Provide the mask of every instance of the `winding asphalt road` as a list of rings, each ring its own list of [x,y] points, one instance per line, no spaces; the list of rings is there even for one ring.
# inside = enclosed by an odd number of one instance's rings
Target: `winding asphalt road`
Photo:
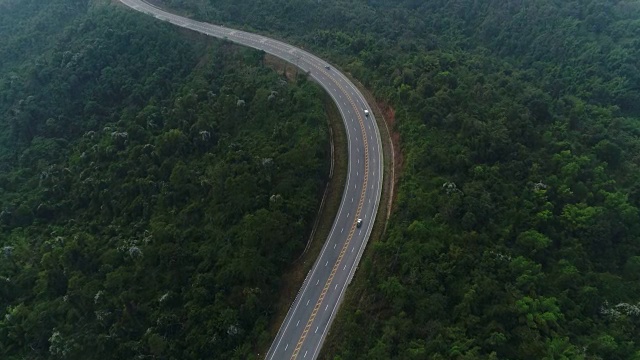
[[[325,61],[301,49],[279,41],[259,35],[189,19],[165,11],[141,0],[119,0],[131,8],[184,28],[264,51],[293,64],[305,71],[327,91],[335,102],[342,116],[347,131],[349,160],[347,179],[339,210],[330,233],[315,264],[308,274],[279,331],[267,354],[265,359],[316,359],[332,321],[343,298],[346,288],[353,276],[372,230],[381,195],[383,156],[379,131],[371,111],[366,117],[364,110],[370,108],[362,94],[350,80]],[[356,224],[359,218],[364,221],[359,229]]]

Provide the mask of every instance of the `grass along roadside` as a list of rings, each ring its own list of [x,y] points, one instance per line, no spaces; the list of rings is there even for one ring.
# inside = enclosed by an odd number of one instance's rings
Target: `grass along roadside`
[[[347,154],[347,140],[343,121],[337,108],[329,96],[325,95],[324,102],[334,145],[334,167],[333,176],[330,180],[324,206],[319,213],[319,223],[308,250],[296,261],[282,278],[282,285],[274,316],[269,328],[268,340],[263,338],[257,352],[259,357],[264,355],[276,335],[308,272],[311,268],[320,252],[329,233],[341,201],[347,174],[348,159]],[[383,189],[374,226],[366,249],[359,265],[371,266],[370,257],[370,244],[380,239],[384,235],[392,207],[393,191],[402,161],[399,151],[399,138],[393,130],[394,124],[393,109],[384,104],[378,104],[373,96],[356,80],[346,74],[356,84],[372,107],[380,133],[384,158],[383,172],[384,170]],[[286,75],[290,80],[295,78],[297,73],[294,66],[274,57],[266,55],[265,64]],[[356,271],[352,283],[347,289],[344,300],[349,304],[363,300],[358,298],[362,288],[366,283]],[[339,310],[335,320],[327,335],[323,349],[331,347],[332,339],[343,331],[339,322],[341,310]],[[322,350],[319,358],[326,358],[326,350]]]
[[[372,107],[379,130],[383,149],[384,161],[383,169],[384,175],[381,198],[373,229],[359,264],[351,282],[346,291],[342,302],[345,306],[340,306],[328,333],[318,359],[332,359],[336,352],[334,344],[339,337],[346,331],[344,319],[347,314],[345,313],[358,306],[364,299],[364,290],[368,284],[367,279],[362,276],[366,272],[358,271],[362,266],[366,269],[374,266],[371,260],[371,244],[378,241],[384,236],[392,209],[394,189],[398,178],[402,161],[398,134],[394,132],[394,124],[393,109],[384,104],[379,104],[370,92],[366,90],[362,84],[345,72],[344,73],[359,89]],[[367,329],[362,329],[364,337]]]
[[[293,262],[290,268],[282,277],[280,295],[275,306],[275,312],[269,327],[268,335],[261,339],[256,349],[259,358],[264,356],[276,335],[307,274],[316,260],[330,232],[342,198],[347,174],[348,163],[347,150],[347,139],[343,121],[337,107],[329,95],[325,93],[323,100],[325,111],[327,115],[333,147],[333,175],[329,180],[324,203],[318,214],[317,226],[306,251],[297,260]],[[280,73],[285,73],[289,79],[294,78],[296,73],[294,66],[267,54],[265,58],[265,65],[273,68]]]

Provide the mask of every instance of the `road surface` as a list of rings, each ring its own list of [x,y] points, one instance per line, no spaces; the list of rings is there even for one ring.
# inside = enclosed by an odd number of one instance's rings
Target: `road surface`
[[[348,145],[348,174],[341,203],[330,233],[313,267],[307,275],[303,284],[267,354],[265,359],[316,359],[347,287],[353,276],[372,230],[381,195],[383,156],[379,131],[372,112],[366,117],[364,109],[371,109],[358,89],[348,78],[321,59],[303,50],[285,43],[259,35],[189,19],[165,11],[141,0],[119,0],[124,4],[136,10],[184,28],[264,51],[293,64],[305,71],[327,91],[335,102],[341,114],[347,131]],[[359,229],[356,224],[359,218],[364,221]]]

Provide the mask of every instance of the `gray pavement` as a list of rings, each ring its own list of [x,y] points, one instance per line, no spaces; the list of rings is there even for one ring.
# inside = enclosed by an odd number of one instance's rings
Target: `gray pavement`
[[[349,79],[325,61],[303,50],[285,43],[259,35],[193,20],[169,13],[141,0],[119,0],[124,4],[136,10],[184,28],[264,51],[297,66],[306,72],[330,94],[340,111],[347,131],[349,159],[347,179],[339,210],[330,233],[313,267],[308,274],[267,354],[265,359],[316,359],[349,283],[353,276],[372,230],[381,195],[383,158],[379,131],[372,112],[366,117],[363,109],[371,109],[358,89]],[[364,221],[359,229],[355,223],[359,217]]]

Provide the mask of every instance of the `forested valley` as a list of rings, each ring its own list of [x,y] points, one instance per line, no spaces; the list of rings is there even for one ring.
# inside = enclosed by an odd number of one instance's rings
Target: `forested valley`
[[[325,346],[324,359],[640,359],[640,231],[638,211],[640,204],[640,72],[640,3],[632,0],[526,0],[512,1],[476,0],[326,0],[197,1],[167,0],[163,2],[195,17],[285,38],[326,57],[363,82],[384,105],[391,105],[402,144],[403,162],[396,202],[387,234],[370,245]]]
[[[0,359],[249,359],[255,356],[255,344],[270,342],[267,328],[283,272],[304,249],[329,172],[329,139],[322,91],[303,76],[290,80],[265,65],[262,53],[184,31],[108,1],[68,0],[0,0],[0,239]]]

